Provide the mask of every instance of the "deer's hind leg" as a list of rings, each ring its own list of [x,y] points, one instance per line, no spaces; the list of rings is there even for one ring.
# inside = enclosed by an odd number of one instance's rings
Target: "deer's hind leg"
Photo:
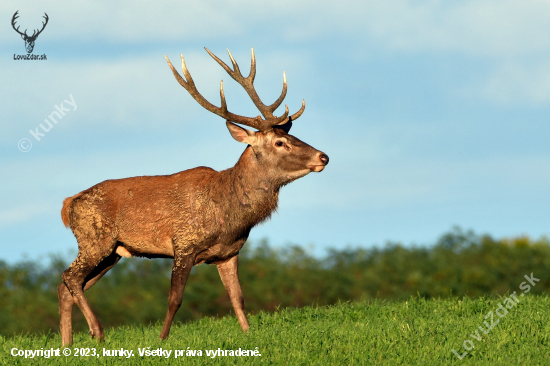
[[[171,285],[169,296],[168,310],[160,337],[163,340],[168,337],[173,319],[178,309],[180,308],[186,283],[194,263],[195,255],[183,254],[183,250],[178,250],[178,248],[174,248],[175,253],[173,266],[172,270]]]
[[[90,287],[106,273],[109,269],[113,267],[120,258],[115,251],[116,241],[108,237],[93,242],[83,243],[79,240],[79,252],[76,259],[62,275],[63,283],[58,289],[60,301],[61,328],[62,334],[62,343],[70,342],[72,335],[69,335],[70,327],[70,313],[72,308],[72,304],[67,295],[66,288],[72,297],[72,300],[78,305],[85,317],[89,326],[91,336],[103,341],[104,337],[103,329],[101,325],[90,306],[83,292]]]
[[[63,346],[72,345],[73,341],[72,336],[72,312],[74,301],[72,296],[68,288],[63,281],[58,287],[60,321],[60,327]],[[84,284],[84,292],[91,287],[120,260],[121,256],[114,252],[103,260],[88,277]],[[101,323],[98,321],[101,330],[102,328]]]

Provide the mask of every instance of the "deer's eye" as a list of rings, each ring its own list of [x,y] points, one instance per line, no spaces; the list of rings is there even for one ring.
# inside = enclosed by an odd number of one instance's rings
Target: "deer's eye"
[[[275,144],[275,146],[280,147],[284,146],[283,145],[283,142],[281,141],[277,141]]]

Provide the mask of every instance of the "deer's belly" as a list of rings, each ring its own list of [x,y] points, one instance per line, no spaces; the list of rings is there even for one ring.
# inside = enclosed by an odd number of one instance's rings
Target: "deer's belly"
[[[231,244],[215,244],[204,250],[198,253],[195,260],[195,265],[203,263],[213,263],[222,262],[238,254],[245,242],[246,238],[234,242]]]
[[[116,250],[118,254],[124,257],[136,256],[145,257],[174,257],[174,251],[171,238],[167,237],[148,237],[140,236],[136,237],[126,236],[119,238],[119,245]]]

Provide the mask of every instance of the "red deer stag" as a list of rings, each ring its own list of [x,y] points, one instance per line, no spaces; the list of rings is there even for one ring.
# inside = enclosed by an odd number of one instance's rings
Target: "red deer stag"
[[[221,108],[209,103],[198,91],[181,55],[184,79],[165,58],[176,79],[201,106],[227,120],[226,124],[233,139],[248,145],[235,166],[220,172],[207,167],[199,167],[167,176],[145,176],[105,181],[64,200],[61,214],[63,223],[73,231],[79,246],[77,258],[62,275],[63,282],[58,287],[60,310],[60,326],[63,345],[72,344],[72,310],[74,302],[78,305],[87,320],[92,338],[104,339],[103,329],[83,294],[123,257],[174,257],[167,313],[160,338],[164,339],[168,337],[173,318],[181,303],[185,285],[192,267],[201,263],[216,264],[242,330],[246,331],[249,327],[238,277],[238,254],[253,227],[269,217],[276,208],[281,187],[309,173],[322,171],[329,161],[328,156],[287,133],[293,121],[301,115],[305,108],[305,100],[298,112],[289,117],[288,106],[282,116],[277,117],[272,114],[282,102],[286,94],[287,86],[285,73],[282,94],[271,106],[264,105],[254,89],[255,61],[253,48],[250,75],[244,78],[231,54],[232,69],[207,49],[205,50],[244,88],[262,115],[252,118],[238,115],[228,112],[223,90],[223,80],[220,87]],[[240,127],[232,122],[258,129],[253,131]]]

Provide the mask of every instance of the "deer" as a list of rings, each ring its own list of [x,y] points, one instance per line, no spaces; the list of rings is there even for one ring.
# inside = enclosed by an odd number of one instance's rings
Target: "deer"
[[[253,227],[268,219],[277,207],[280,188],[312,172],[321,172],[329,162],[329,156],[288,133],[293,121],[301,116],[305,108],[305,99],[297,113],[290,115],[286,104],[285,111],[279,118],[273,114],[285,98],[287,90],[286,73],[283,73],[283,91],[272,105],[265,105],[259,97],[253,84],[256,72],[256,63],[253,47],[250,74],[244,78],[228,49],[232,69],[206,48],[208,53],[233,79],[243,87],[261,114],[256,117],[241,116],[228,111],[222,80],[220,84],[221,107],[214,106],[199,93],[181,55],[181,61],[184,79],[165,55],[167,63],[177,81],[205,109],[225,119],[230,134],[237,141],[247,145],[236,164],[231,168],[221,171],[202,166],[169,175],[132,177],[105,181],[64,200],[61,215],[64,225],[71,229],[78,243],[77,259],[62,273],[62,282],[58,287],[61,338],[63,345],[72,345],[72,309],[75,302],[87,321],[92,339],[104,340],[103,328],[83,293],[92,286],[123,257],[173,258],[167,314],[159,337],[163,340],[168,337],[173,319],[182,302],[184,289],[192,267],[203,263],[216,265],[222,282],[226,290],[242,331],[247,332],[249,324],[244,308],[244,301],[238,275],[238,256]],[[251,131],[240,124],[255,129]]]
[[[27,35],[27,30],[23,33],[19,31],[20,26],[16,27],[16,19],[19,18],[17,10],[12,17],[12,26],[15,31],[20,34],[22,38],[25,42],[26,51],[30,54],[34,48],[35,42],[39,34],[43,31],[47,24],[49,19],[47,13],[44,13],[45,22],[42,22],[43,25],[41,30],[35,30],[31,36]]]

